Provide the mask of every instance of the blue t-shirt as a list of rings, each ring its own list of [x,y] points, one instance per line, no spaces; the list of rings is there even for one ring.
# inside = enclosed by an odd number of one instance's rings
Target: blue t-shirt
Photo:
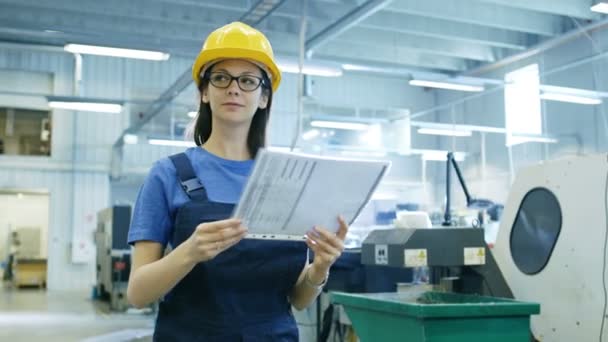
[[[171,160],[167,157],[160,160],[154,164],[140,189],[135,205],[127,241],[132,244],[138,241],[145,240],[159,242],[165,247],[170,240],[177,210],[190,200],[181,187],[175,168]],[[238,161],[224,159],[212,154],[200,147],[188,148],[185,152],[190,160],[196,175],[205,187],[209,201],[234,204],[238,202],[245,184],[254,164],[254,160]]]

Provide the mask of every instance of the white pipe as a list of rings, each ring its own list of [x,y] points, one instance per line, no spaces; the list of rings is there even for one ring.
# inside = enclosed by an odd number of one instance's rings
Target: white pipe
[[[294,136],[289,150],[293,151],[297,145],[302,129],[303,98],[304,81],[304,75],[303,71],[305,54],[305,49],[307,10],[308,0],[304,0],[302,3],[302,17],[300,29],[299,42],[299,61],[298,59],[299,69],[297,87],[297,108],[298,106],[297,115],[296,128]]]

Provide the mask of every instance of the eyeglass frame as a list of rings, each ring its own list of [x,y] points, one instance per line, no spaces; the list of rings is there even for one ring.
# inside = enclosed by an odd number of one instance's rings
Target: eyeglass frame
[[[214,71],[212,72],[208,72],[204,77],[207,81],[215,87],[219,89],[225,89],[229,88],[232,82],[236,80],[238,88],[242,91],[247,92],[253,92],[261,86],[267,86],[265,79],[262,77],[257,76],[248,74],[243,74],[238,76],[234,76],[227,72],[223,71]],[[239,81],[240,77],[251,77],[259,80],[259,83],[254,89],[248,90],[243,89]],[[222,74],[231,79],[225,87],[218,86],[211,81],[212,74]]]

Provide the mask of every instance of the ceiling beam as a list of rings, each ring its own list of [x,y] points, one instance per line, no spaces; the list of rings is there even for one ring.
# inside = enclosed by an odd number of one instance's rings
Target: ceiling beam
[[[46,23],[48,29],[56,28],[63,23],[71,23],[81,28],[78,32],[90,27],[98,32],[100,28],[130,25],[129,34],[134,33],[133,27],[137,27],[136,32],[153,32],[160,37],[192,38],[197,40],[209,33],[211,29],[225,23],[218,18],[234,16],[242,10],[230,7],[226,4],[238,5],[238,1],[215,3],[184,1],[186,8],[175,6],[165,9],[156,1],[140,9],[139,0],[127,1],[108,0],[101,2],[94,2],[90,5],[82,6],[79,0],[64,0],[56,4],[42,3],[36,0],[1,0],[13,4],[2,9],[6,18],[25,17],[39,24]],[[444,38],[472,44],[477,44],[494,47],[521,50],[525,49],[528,37],[522,33],[502,30],[475,25],[389,12],[380,12],[364,20],[357,27],[413,34],[425,37]],[[287,14],[285,8],[295,6],[290,2],[286,2],[259,26],[266,33],[273,31],[297,33],[299,29],[299,16],[295,13]],[[327,27],[332,21],[316,18],[311,17],[310,33],[321,32],[315,27]],[[345,10],[335,5],[328,10],[334,15],[338,15]],[[100,23],[101,27],[93,24]]]
[[[575,1],[571,0],[537,0],[533,1],[527,0],[478,0],[480,1],[507,7],[515,8],[539,12],[564,16],[568,16],[576,18],[590,20],[599,18],[600,15],[591,11],[590,7],[594,4],[594,0],[579,0]]]
[[[124,27],[116,26],[112,28],[104,29],[104,35],[100,35],[92,31],[86,31],[78,32],[78,26],[70,25],[52,26],[60,32],[45,32],[49,27],[43,23],[34,23],[21,20],[14,20],[4,19],[0,13],[0,38],[6,40],[62,46],[68,43],[75,43],[116,47],[150,50],[157,50],[174,54],[185,54],[190,55],[198,49],[202,43],[201,39],[186,38],[166,35],[162,37],[149,33],[134,35],[130,35]],[[211,28],[205,31],[211,32]]]
[[[408,49],[404,47],[383,48],[379,47],[370,48],[369,45],[352,44],[339,41],[335,41],[331,44],[327,44],[317,50],[315,55],[321,58],[352,58],[354,57],[364,64],[366,60],[378,62],[386,62],[391,61],[406,66],[421,67],[454,72],[466,70],[467,65],[465,60],[461,59],[422,53]]]
[[[483,65],[474,69],[470,69],[460,76],[476,76],[485,74],[518,62],[523,60],[543,53],[548,50],[556,48],[564,44],[584,36],[589,35],[596,31],[606,30],[608,27],[608,18],[601,19],[603,20],[593,22],[577,30],[573,30],[564,34],[542,42],[529,48],[528,50],[510,56],[490,64]]]
[[[404,48],[425,53],[443,56],[468,59],[487,62],[492,62],[496,60],[494,52],[491,47],[466,42],[455,42],[445,38],[427,37],[423,37],[415,35],[360,28],[352,28],[335,39],[336,42],[346,42],[357,45],[366,45],[370,47],[389,48]]]
[[[76,43],[157,50],[179,55],[194,56],[202,42],[202,38],[220,25],[201,22],[182,26],[142,19],[134,23],[121,17],[103,14],[85,18],[76,12],[53,9],[46,9],[43,15],[33,18],[28,14],[33,12],[31,7],[22,5],[8,7],[0,15],[0,32],[6,39],[61,45],[69,42]],[[495,57],[492,49],[485,46],[467,43],[455,43],[445,39],[427,38],[393,32],[374,29],[353,28],[350,32],[345,32],[335,40],[359,44],[369,41],[376,45],[382,45],[387,49],[407,45],[410,51],[489,62],[493,62]],[[276,51],[285,54],[293,54],[298,51],[295,36],[282,30],[282,24],[269,30],[264,31],[276,47]],[[44,33],[48,28],[59,32],[54,33]],[[134,24],[137,28],[140,33],[134,33]],[[392,61],[385,58],[384,62]]]
[[[138,0],[130,1],[123,1],[109,0],[90,2],[85,6],[78,0],[63,0],[51,3],[32,0],[1,0],[11,4],[2,8],[2,12],[13,11],[34,21],[53,15],[56,24],[61,24],[65,20],[79,20],[79,24],[86,25],[88,20],[111,20],[115,23],[131,24],[134,29],[133,33],[141,32],[137,25],[142,24],[160,24],[175,25],[171,32],[176,32],[185,27],[213,26],[224,23],[231,18],[238,19],[234,12],[225,10],[207,11],[200,9],[193,12],[189,9],[177,6],[164,8],[160,6],[137,6]]]
[[[306,53],[310,53],[330,40],[353,27],[366,18],[372,15],[389,4],[393,0],[370,0],[352,10],[330,25],[306,41],[305,46]]]
[[[543,13],[533,12],[514,8],[500,7],[493,4],[485,3],[474,0],[451,0],[431,1],[409,0],[400,0],[392,3],[384,9],[387,11],[391,11],[429,17],[502,29],[529,33],[547,36],[554,36],[560,34],[563,30],[563,19],[559,16]]]
[[[472,43],[493,47],[520,50],[525,50],[527,45],[528,35],[524,33],[493,28],[441,19],[431,18],[392,12],[381,11],[363,21],[358,27],[389,31],[394,31],[409,34],[414,34],[423,37],[429,37],[447,39],[455,42]]]

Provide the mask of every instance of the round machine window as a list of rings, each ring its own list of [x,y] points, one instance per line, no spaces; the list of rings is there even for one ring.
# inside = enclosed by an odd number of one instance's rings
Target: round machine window
[[[543,188],[535,188],[527,193],[521,203],[511,230],[510,243],[511,254],[514,261],[519,270],[524,273],[529,275],[541,272],[547,264],[549,260],[560,233],[562,222],[562,217],[560,205],[555,195],[547,189]]]

